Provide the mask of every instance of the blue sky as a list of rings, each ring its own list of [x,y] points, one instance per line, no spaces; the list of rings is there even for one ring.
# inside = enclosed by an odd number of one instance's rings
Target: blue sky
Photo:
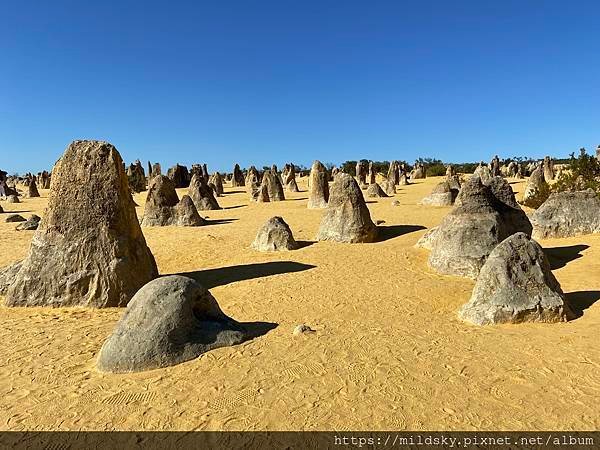
[[[96,1],[1,1],[0,8],[0,168],[14,172],[49,170],[72,139],[103,139],[115,144],[126,161],[149,159],[163,164],[206,162],[211,170],[230,171],[234,163],[262,166],[289,161],[309,166],[313,159],[334,163],[361,158],[380,160],[436,157],[448,162],[487,160],[494,155],[564,156],[584,145],[591,152],[600,142],[600,2],[506,1],[254,1]]]

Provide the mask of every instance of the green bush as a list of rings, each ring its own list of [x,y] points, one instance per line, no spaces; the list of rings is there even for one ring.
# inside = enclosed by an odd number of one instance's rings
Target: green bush
[[[585,148],[581,148],[579,156],[576,159],[572,152],[566,169],[552,186],[552,192],[577,191],[591,189],[600,194],[600,161],[593,156],[588,155]]]

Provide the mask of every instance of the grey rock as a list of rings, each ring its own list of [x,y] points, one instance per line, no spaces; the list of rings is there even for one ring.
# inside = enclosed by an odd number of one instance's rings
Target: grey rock
[[[9,195],[8,195],[6,199],[7,203],[20,203],[19,197],[17,195],[13,194]]]
[[[540,190],[547,184],[545,180],[543,168],[539,165],[531,174],[528,180],[524,191],[522,201],[522,205],[529,206],[532,199],[536,197]]]
[[[443,181],[434,187],[434,188],[430,194],[422,199],[420,203],[423,205],[438,206],[451,206],[454,204],[455,200],[458,195],[459,191],[451,188],[449,181]]]
[[[540,322],[560,322],[573,319],[575,314],[565,298],[560,285],[552,273],[547,259],[540,245],[524,233],[516,233],[500,243],[490,254],[481,270],[469,302],[463,306],[458,315],[463,319],[478,325],[505,323]]]
[[[328,205],[324,213],[316,239],[320,241],[333,241],[349,243],[356,243],[375,242],[377,235],[377,228],[371,219],[370,214],[359,186],[354,178],[345,173],[339,173],[333,182]]]
[[[264,171],[261,185],[262,190],[263,189],[267,192],[270,202],[284,201],[285,197],[282,185],[278,176],[276,172],[275,173],[273,169]]]
[[[194,174],[191,179],[188,191],[188,194],[191,198],[198,211],[213,210],[217,210],[221,209],[214,195],[212,190],[207,183],[203,175]]]
[[[372,198],[380,198],[378,197],[385,198],[389,196],[384,191],[379,184],[375,183],[369,185],[366,191],[366,193],[367,197]]]
[[[207,222],[200,216],[194,203],[190,196],[184,195],[180,202],[176,192],[174,183],[170,178],[160,175],[151,180],[148,191],[143,217],[141,223],[143,227],[162,226],[199,226],[203,225]]]
[[[590,189],[585,191],[553,193],[532,215],[531,220],[533,227],[533,237],[537,239],[558,238],[590,234],[600,232],[600,199],[594,191]]]
[[[311,169],[309,181],[309,191],[308,208],[313,209],[326,208],[330,197],[327,171],[324,165],[319,161],[314,161]]]
[[[293,250],[299,247],[297,242],[295,241],[291,230],[287,223],[280,217],[276,216],[269,219],[259,230],[251,246],[254,249],[261,251],[270,251]]]
[[[192,279],[182,276],[175,275],[159,278],[143,286],[135,295],[129,304],[125,313],[101,349],[97,361],[98,370],[105,372],[122,373],[143,371],[176,365],[196,358],[202,354],[217,348],[239,344],[247,337],[242,325],[224,314],[209,291]]]
[[[295,327],[293,331],[293,335],[297,335],[313,333],[316,331],[311,328],[311,327],[305,324],[300,324]]]
[[[24,222],[20,223],[16,228],[17,231],[29,231],[36,230],[39,226],[41,219],[40,217],[34,214],[35,215],[31,215],[29,219],[28,219]]]
[[[444,219],[435,232],[427,236],[423,246],[432,248],[429,258],[429,266],[441,273],[476,278],[491,251],[505,238],[519,231],[531,234],[531,226],[524,212],[519,208],[503,202],[510,202],[505,187],[510,185],[497,182],[493,184],[499,196],[503,197],[503,201],[496,197],[491,186],[486,186],[476,175],[463,185],[454,208]]]
[[[73,141],[53,169],[48,205],[41,223],[33,238],[29,253],[6,295],[6,306],[71,306],[112,307],[125,306],[139,288],[158,275],[156,263],[147,245],[138,222],[122,160],[116,148],[107,142],[95,141]]]
[[[12,264],[4,267],[0,269],[0,295],[6,295],[9,287],[14,281],[16,277],[22,266],[22,260]]]

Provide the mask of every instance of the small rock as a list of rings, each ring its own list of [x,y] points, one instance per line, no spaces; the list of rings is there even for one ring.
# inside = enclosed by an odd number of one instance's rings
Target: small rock
[[[301,334],[312,333],[316,331],[312,329],[307,325],[305,324],[299,324],[301,325],[296,326],[294,330],[293,331],[293,335],[297,335]]]
[[[395,206],[396,207],[401,205],[400,201],[396,199],[392,201],[392,206]]]
[[[37,229],[41,220],[41,218],[35,214],[30,216],[30,218],[26,221],[19,224],[15,229],[18,231],[28,230],[28,231]]]

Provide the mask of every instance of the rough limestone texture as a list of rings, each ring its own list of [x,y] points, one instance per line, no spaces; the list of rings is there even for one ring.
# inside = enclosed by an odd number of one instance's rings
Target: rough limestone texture
[[[299,247],[293,236],[292,232],[289,226],[281,217],[276,216],[269,219],[259,230],[254,241],[251,245],[252,248],[261,251],[272,251],[293,250]]]
[[[448,181],[443,181],[434,187],[434,188],[430,194],[422,199],[420,203],[423,205],[438,206],[452,206],[459,192],[457,189],[452,189]]]
[[[29,231],[36,230],[39,226],[41,219],[40,217],[34,214],[30,216],[30,218],[16,226],[15,230],[20,231],[25,231],[25,230]]]
[[[22,265],[22,260],[12,264],[4,267],[0,269],[0,295],[6,295],[7,291],[9,287],[14,281],[18,273],[21,269]]]
[[[491,171],[489,167],[484,165],[480,163],[475,170],[473,174],[473,177],[479,177],[482,181],[486,185],[492,177]]]
[[[537,239],[559,238],[584,235],[600,232],[600,199],[594,191],[590,189],[585,191],[553,193],[532,215],[531,220],[533,227],[533,237]]]
[[[559,283],[551,272],[549,263],[540,245],[524,233],[516,233],[500,243],[490,254],[481,270],[469,302],[463,306],[458,315],[463,319],[478,325],[505,323],[540,322],[562,322],[575,318],[575,314],[565,298]]]
[[[330,197],[327,171],[324,165],[319,161],[314,161],[311,169],[309,181],[309,190],[308,209],[315,209],[326,208]]]
[[[219,172],[216,172],[210,177],[209,182],[209,186],[211,183],[214,187],[213,191],[216,196],[220,197],[224,195],[223,179]]]
[[[384,190],[383,190],[379,184],[375,183],[369,185],[366,191],[366,196],[370,198],[380,198],[378,197],[384,198],[388,197],[388,196]]]
[[[224,314],[210,292],[197,282],[187,277],[173,275],[159,278],[145,285],[138,291],[129,304],[126,311],[111,335],[105,342],[100,351],[97,362],[98,369],[104,372],[123,373],[143,371],[176,365],[196,358],[204,353],[217,348],[239,344],[245,340],[246,332],[240,324]]]
[[[198,211],[211,210],[217,210],[221,209],[215,197],[204,176],[198,174],[194,174],[191,179],[188,191],[188,194],[192,199]]]
[[[200,216],[194,203],[190,196],[185,195],[180,202],[176,192],[174,183],[170,178],[160,175],[151,180],[148,191],[143,217],[141,223],[143,227],[160,226],[199,226],[203,225],[207,222]]]
[[[361,243],[374,242],[377,237],[377,228],[373,222],[359,186],[353,177],[345,173],[339,173],[332,184],[328,206],[324,213],[316,239],[320,241],[334,241],[348,243]]]
[[[499,183],[495,184],[496,194],[492,187],[483,184],[480,178],[475,176],[465,183],[458,197],[454,208],[436,229],[423,237],[419,246],[432,249],[428,260],[430,267],[439,272],[445,274],[477,278],[480,270],[491,251],[505,238],[519,231],[531,235],[531,226],[525,214],[516,204],[509,205],[515,199],[511,189],[512,199],[505,190],[506,185]]]
[[[117,307],[126,305],[138,289],[158,275],[157,267],[153,256],[146,244],[136,214],[122,160],[116,148],[107,142],[97,141],[73,141],[53,169],[48,205],[41,223],[33,238],[29,252],[6,294],[6,306],[66,306]]]
[[[393,180],[389,178],[388,178],[383,181],[383,182],[381,186],[384,191],[388,196],[392,196],[396,194],[396,187]]]
[[[278,175],[273,169],[264,171],[261,186],[262,192],[266,191],[270,202],[283,201],[285,200],[284,190]]]

